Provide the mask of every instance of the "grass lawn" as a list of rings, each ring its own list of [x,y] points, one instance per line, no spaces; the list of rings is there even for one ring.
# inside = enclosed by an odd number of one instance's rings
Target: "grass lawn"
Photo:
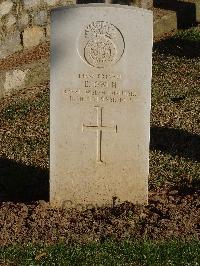
[[[175,265],[179,266],[181,265],[186,266],[192,265],[196,266],[200,265],[200,242],[193,240],[189,242],[177,241],[169,241],[154,243],[156,242],[121,242],[119,243],[110,241],[100,244],[93,243],[80,246],[68,246],[64,244],[60,244],[47,247],[34,245],[25,246],[25,247],[16,246],[8,247],[4,249],[0,249],[0,261],[1,265],[58,265],[126,265],[156,265],[154,266],[163,265]]]

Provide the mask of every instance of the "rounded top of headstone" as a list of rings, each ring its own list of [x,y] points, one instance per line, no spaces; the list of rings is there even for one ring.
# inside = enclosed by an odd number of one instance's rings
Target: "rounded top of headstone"
[[[124,9],[135,10],[135,11],[147,14],[153,15],[153,11],[146,9],[134,6],[126,5],[114,4],[96,3],[91,3],[87,4],[74,4],[62,7],[59,7],[51,9],[51,13],[54,12],[61,10],[67,9],[71,9],[78,8],[76,9],[83,8],[107,8],[120,9]]]

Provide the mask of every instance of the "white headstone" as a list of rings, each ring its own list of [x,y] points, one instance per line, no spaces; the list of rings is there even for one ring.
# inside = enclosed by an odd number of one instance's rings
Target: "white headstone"
[[[96,206],[109,205],[116,199],[138,203],[147,203],[148,187],[149,160],[150,120],[150,107],[152,55],[152,33],[153,21],[151,12],[143,9],[114,5],[96,4],[57,9],[52,14],[51,43],[51,75],[50,98],[50,202],[56,206]]]

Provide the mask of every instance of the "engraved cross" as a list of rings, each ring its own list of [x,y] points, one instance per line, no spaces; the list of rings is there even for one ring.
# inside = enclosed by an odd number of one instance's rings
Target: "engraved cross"
[[[97,162],[103,162],[102,159],[102,132],[105,130],[114,130],[117,134],[117,125],[113,126],[107,126],[103,125],[103,121],[102,115],[103,111],[103,107],[98,106],[94,106],[95,109],[96,107],[97,113],[97,121],[96,125],[87,125],[83,124],[82,127],[82,131],[84,131],[86,129],[95,130],[97,134],[97,145],[96,158]]]

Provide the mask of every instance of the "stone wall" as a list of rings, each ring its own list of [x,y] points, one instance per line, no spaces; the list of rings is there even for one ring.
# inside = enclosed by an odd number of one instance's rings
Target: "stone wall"
[[[13,53],[24,49],[28,49],[33,47],[44,41],[49,40],[50,36],[50,10],[58,6],[63,6],[75,4],[76,0],[0,0],[0,59],[4,58]],[[140,7],[147,8],[151,7],[153,4],[153,0],[132,0],[129,3]],[[86,3],[93,2],[92,1],[85,1],[81,1]]]
[[[152,7],[153,7],[153,0],[134,0],[133,3],[135,5],[139,7],[148,9]]]
[[[64,6],[73,4],[73,0],[4,0],[0,0],[0,59],[4,58],[13,53],[21,50],[35,46],[44,41],[49,40],[50,32],[49,26],[50,18],[50,10],[58,6]]]

